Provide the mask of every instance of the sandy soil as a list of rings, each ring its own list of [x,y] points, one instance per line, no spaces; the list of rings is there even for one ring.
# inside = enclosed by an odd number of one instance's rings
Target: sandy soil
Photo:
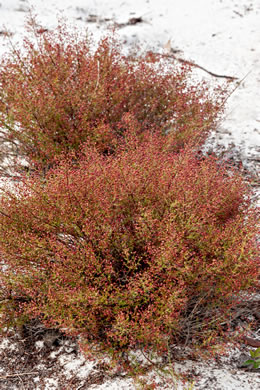
[[[108,29],[116,25],[118,33],[127,49],[139,44],[142,50],[148,49],[160,53],[172,50],[177,59],[190,61],[216,74],[236,77],[230,84],[235,90],[228,101],[222,124],[209,138],[205,148],[212,148],[226,159],[235,164],[242,162],[245,174],[252,172],[255,176],[255,201],[259,202],[260,144],[260,30],[259,26],[260,12],[260,0],[124,0],[73,0],[33,0],[29,2],[21,0],[8,0],[0,4],[0,56],[6,51],[3,36],[7,30],[16,42],[21,42],[24,26],[24,21],[30,6],[34,6],[40,22],[48,29],[54,28],[57,22],[56,15],[61,10],[70,23],[91,31],[96,39],[106,33]],[[3,339],[0,345],[0,389],[40,389],[85,389],[112,390],[143,388],[141,379],[128,378],[119,366],[110,371],[105,360],[86,360],[78,350],[77,343],[61,334],[43,329],[40,324],[31,324],[19,334],[13,334],[7,339]],[[260,387],[259,371],[242,369],[241,364],[249,355],[249,347],[241,343],[236,346],[230,346],[228,355],[222,355],[216,360],[192,360],[176,354],[171,366],[166,364],[169,370],[173,364],[175,374],[167,374],[152,365],[144,378],[144,383],[154,378],[160,389],[191,389],[191,382],[197,390],[254,390]],[[256,308],[250,307],[235,319],[242,326],[247,326],[248,322],[255,320],[255,325],[249,336],[260,339],[259,320],[259,296]],[[227,78],[213,76],[194,65],[193,79],[206,79],[212,86],[225,82]],[[190,384],[183,384],[177,372],[186,374]],[[146,360],[140,353],[135,356],[137,361]],[[164,48],[170,38],[172,47]]]

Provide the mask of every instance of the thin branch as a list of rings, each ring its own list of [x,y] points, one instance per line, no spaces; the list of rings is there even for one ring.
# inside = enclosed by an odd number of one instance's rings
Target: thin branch
[[[260,340],[255,339],[248,337],[244,336],[242,340],[244,341],[244,343],[250,346],[255,348],[259,348],[260,346]]]
[[[230,92],[224,100],[223,103],[224,106],[225,104],[232,94],[239,88],[242,83],[248,76],[252,71],[251,69],[239,82],[238,81],[236,87]]]
[[[11,219],[12,219],[9,215],[5,213],[1,210],[0,209],[0,214]]]
[[[231,80],[238,80],[238,77],[225,75],[221,75],[208,70],[204,67],[198,64],[197,64],[193,61],[186,60],[182,58],[178,57],[173,54],[166,54],[154,53],[156,54],[162,56],[160,57],[172,58],[186,65],[192,66],[202,70],[212,76],[218,78],[223,78]]]
[[[95,92],[99,84],[100,74],[100,64],[98,59],[97,62],[97,68],[98,72],[97,76],[97,80],[95,88]]]
[[[0,379],[6,379],[11,377],[15,377],[19,376],[17,377],[24,375],[31,375],[38,374],[38,372],[22,372],[24,373],[20,373],[8,374],[4,376],[0,376]]]

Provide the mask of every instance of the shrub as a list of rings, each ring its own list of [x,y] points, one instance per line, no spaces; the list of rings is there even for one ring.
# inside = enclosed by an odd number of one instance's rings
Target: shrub
[[[82,142],[91,142],[100,152],[105,154],[114,152],[125,130],[123,119],[124,114],[129,113],[134,116],[140,127],[140,134],[148,128],[153,132],[160,132],[170,128],[174,148],[177,152],[187,142],[197,145],[204,141],[210,129],[214,128],[221,103],[219,99],[212,99],[204,84],[189,86],[189,70],[184,68],[177,70],[176,65],[169,65],[166,72],[158,72],[159,63],[151,54],[135,58],[123,55],[120,45],[114,37],[101,40],[95,50],[90,37],[81,36],[75,32],[69,32],[65,25],[60,24],[56,31],[45,31],[33,20],[28,26],[33,36],[28,35],[22,48],[13,47],[10,53],[3,60],[0,67],[0,125],[9,141],[19,143],[19,153],[28,158],[30,163],[51,166],[62,153],[80,149]]]
[[[1,273],[2,293],[2,323],[15,322],[21,317],[42,319],[48,325],[67,329],[72,334],[81,334],[87,342],[98,341],[106,350],[111,347],[124,349],[138,345],[151,345],[163,348],[169,342],[181,341],[186,335],[188,320],[190,337],[205,340],[212,336],[227,314],[234,294],[242,290],[248,290],[256,284],[259,273],[259,262],[257,258],[256,227],[257,214],[248,201],[249,189],[237,172],[228,172],[211,157],[200,160],[194,152],[186,148],[178,154],[171,153],[171,144],[165,143],[165,137],[145,132],[141,143],[135,135],[133,119],[128,118],[129,128],[117,154],[105,156],[86,144],[78,163],[74,164],[73,159],[63,159],[58,167],[48,172],[45,179],[29,178],[18,188],[16,195],[6,192],[1,199],[0,230],[0,250],[5,263],[5,270]]]

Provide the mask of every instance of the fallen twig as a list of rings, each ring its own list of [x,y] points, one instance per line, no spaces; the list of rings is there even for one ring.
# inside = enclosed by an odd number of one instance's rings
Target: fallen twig
[[[17,377],[24,375],[29,375],[38,374],[38,372],[24,372],[20,373],[8,374],[4,376],[0,376],[0,379],[6,379],[10,377],[14,377],[19,376]]]
[[[251,69],[238,83],[237,81],[237,84],[234,89],[230,92],[224,100],[222,105],[226,105],[225,104],[232,94],[239,88],[242,83],[248,76],[252,71]]]
[[[218,78],[223,78],[231,80],[238,80],[238,77],[225,75],[221,75],[208,70],[202,66],[192,61],[186,60],[182,58],[178,57],[172,53],[173,54],[165,54],[155,53],[158,55],[168,58],[172,58],[180,62],[190,66],[195,67],[202,70],[212,76]]]
[[[258,348],[259,346],[260,348],[260,340],[255,339],[248,337],[244,336],[243,339],[244,343],[252,347]]]

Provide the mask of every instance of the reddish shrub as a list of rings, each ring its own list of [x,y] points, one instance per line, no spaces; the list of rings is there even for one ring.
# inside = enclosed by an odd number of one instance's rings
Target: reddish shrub
[[[165,346],[167,341],[180,341],[186,328],[187,320],[192,320],[190,334],[194,337],[209,338],[228,312],[231,296],[242,290],[248,290],[256,283],[259,272],[256,238],[256,211],[249,206],[248,196],[249,190],[237,172],[229,173],[212,158],[199,160],[193,152],[185,149],[177,155],[170,153],[163,137],[145,133],[143,142],[138,142],[131,128],[125,135],[126,142],[115,155],[105,156],[87,145],[77,165],[65,160],[54,170],[48,172],[44,182],[36,178],[27,179],[19,188],[16,195],[6,193],[1,200],[0,229],[0,249],[6,266],[1,275],[2,287],[2,322],[8,321],[8,315],[16,319],[23,315],[32,318],[37,317],[54,326],[66,328],[72,333],[81,333],[88,342],[99,341],[105,349],[111,346],[123,348],[153,343],[157,348]]]
[[[194,145],[201,144],[210,130],[215,126],[217,114],[220,109],[220,102],[210,97],[206,85],[189,86],[189,74],[188,69],[177,70],[175,65],[168,66],[168,72],[158,72],[158,65],[154,67],[155,58],[150,55],[138,58],[122,56],[120,44],[113,38],[106,38],[100,41],[95,51],[90,39],[68,31],[62,24],[57,30],[43,33],[33,20],[31,28],[34,35],[33,39],[26,38],[22,49],[13,48],[11,52],[1,63],[0,70],[1,99],[0,104],[0,125],[6,132],[10,140],[19,141],[20,153],[28,157],[33,162],[50,165],[64,152],[78,150],[83,142],[89,141],[105,154],[116,150],[119,139],[123,136],[125,129],[122,119],[125,113],[130,113],[139,124],[141,133],[148,128],[154,132],[160,132],[172,126],[171,136],[175,151],[181,149],[185,143],[190,142]]]

